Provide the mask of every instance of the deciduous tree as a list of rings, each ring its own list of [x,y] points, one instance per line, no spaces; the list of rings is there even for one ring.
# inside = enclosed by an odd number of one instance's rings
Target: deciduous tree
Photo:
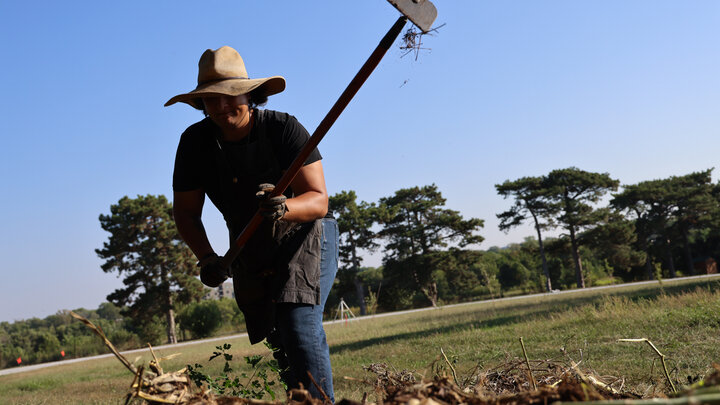
[[[203,338],[211,336],[222,325],[223,315],[217,300],[206,300],[197,303],[193,303],[183,309],[178,317],[182,329],[190,331],[193,338]]]

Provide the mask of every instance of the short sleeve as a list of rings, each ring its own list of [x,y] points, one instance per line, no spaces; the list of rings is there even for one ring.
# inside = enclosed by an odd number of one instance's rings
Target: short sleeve
[[[176,154],[173,175],[173,190],[177,192],[189,191],[199,189],[203,187],[202,173],[203,175],[199,145],[197,145],[197,137],[193,137],[189,131],[186,131],[181,137]]]
[[[288,115],[283,131],[281,139],[281,147],[279,148],[278,161],[282,169],[287,169],[299,154],[310,137],[310,134],[294,116]],[[322,159],[322,156],[316,147],[311,153],[305,162],[306,165],[313,163]]]

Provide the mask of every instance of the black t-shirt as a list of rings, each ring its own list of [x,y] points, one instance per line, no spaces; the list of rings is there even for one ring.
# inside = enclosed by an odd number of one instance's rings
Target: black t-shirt
[[[252,216],[257,206],[253,199],[258,185],[262,183],[270,183],[277,184],[281,173],[287,169],[301,150],[310,136],[306,129],[291,115],[276,111],[255,109],[255,121],[248,137],[236,142],[221,141],[221,129],[208,118],[192,125],[182,134],[177,151],[173,177],[173,190],[179,192],[203,189],[210,199],[228,220],[228,205],[241,209],[243,218]],[[322,159],[316,147],[306,161],[306,165]]]

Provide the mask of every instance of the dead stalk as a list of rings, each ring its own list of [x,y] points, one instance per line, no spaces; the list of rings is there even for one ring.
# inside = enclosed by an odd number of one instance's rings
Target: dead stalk
[[[150,343],[148,343],[148,346],[150,350],[151,354],[153,358],[154,359],[149,362],[149,366],[153,372],[154,372],[158,375],[160,375],[164,374],[163,370],[158,359],[155,354],[153,349]]]
[[[308,375],[311,381],[316,388],[323,396],[324,400],[326,404],[331,404],[333,403],[328,396],[316,381],[310,372],[311,371],[307,371],[307,375]]]
[[[678,393],[669,375],[666,364],[665,359],[665,355],[660,352],[651,341],[646,338],[641,338],[639,339],[618,339],[619,342],[646,342],[656,353],[660,358],[665,376],[672,389],[673,393]]]
[[[77,314],[72,311],[69,311],[70,315],[84,323],[87,326],[96,334],[102,339],[104,343],[121,362],[124,366],[134,374],[137,374],[137,370],[125,357],[120,354],[114,346],[105,335],[101,328],[97,327],[91,322],[87,319]]]
[[[452,373],[455,384],[459,386],[458,380],[457,379],[456,372],[454,368],[445,354],[441,346],[440,350],[443,357],[446,362],[450,368]]]
[[[530,377],[534,390],[537,390],[537,384],[533,375],[532,371],[526,351],[522,336],[519,339],[522,349],[523,353]]]

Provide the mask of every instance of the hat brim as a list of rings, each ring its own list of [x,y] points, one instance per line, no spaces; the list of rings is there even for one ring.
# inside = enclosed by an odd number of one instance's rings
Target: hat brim
[[[202,106],[197,105],[195,101],[199,98],[211,96],[227,95],[230,96],[237,96],[248,93],[261,87],[267,97],[281,92],[285,89],[286,83],[284,77],[280,76],[273,76],[268,78],[252,79],[228,79],[200,85],[192,91],[175,96],[166,102],[164,106],[169,106],[178,102],[184,102],[197,109],[202,109]]]

